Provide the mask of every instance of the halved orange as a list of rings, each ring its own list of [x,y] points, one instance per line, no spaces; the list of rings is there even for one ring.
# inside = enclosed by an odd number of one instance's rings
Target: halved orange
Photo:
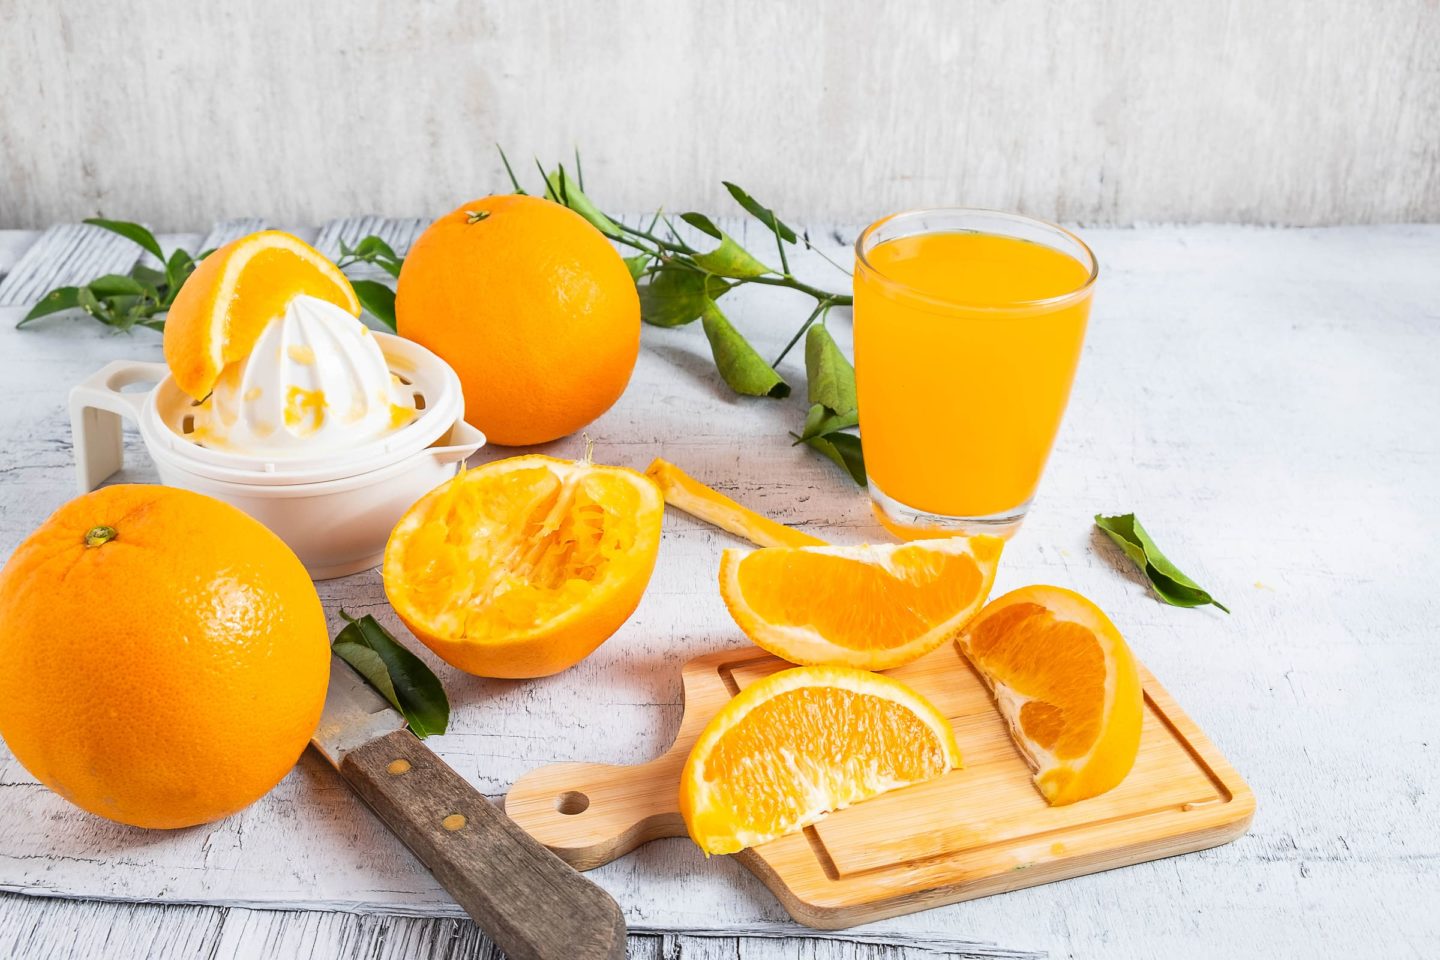
[[[691,837],[708,855],[733,853],[804,828],[831,812],[896,788],[929,780],[963,764],[949,722],[928,701],[899,681],[866,671],[841,667],[802,667],[780,671],[744,689],[712,718],[694,745],[681,774],[680,808]]]
[[[500,460],[461,473],[422,498],[399,520],[386,546],[382,574],[386,594],[397,613],[418,638],[454,667],[480,676],[522,678],[549,675],[574,665],[612,635],[636,609],[653,570],[660,539],[664,503],[654,482],[634,470],[532,455]]]
[[[361,309],[350,283],[335,264],[297,237],[281,231],[269,230],[247,235],[221,247],[204,258],[182,286],[167,315],[164,331],[164,356],[177,385],[197,401],[210,393],[224,367],[248,356],[270,320],[282,315],[293,297],[303,294],[329,301],[358,317]]]
[[[722,596],[734,620],[755,644],[793,663],[844,665],[880,671],[913,661],[952,637],[981,608],[992,586],[1003,541],[990,535],[882,545],[769,548],[754,550],[727,549],[723,552],[719,579]]]
[[[1057,586],[1033,585],[1013,591],[987,605],[957,639],[957,645],[986,680],[1020,750],[1031,764],[1039,790],[1052,805],[1068,804],[1106,792],[1120,783],[1130,771],[1138,754],[1142,719],[1142,692],[1136,662],[1118,629],[1096,605],[1077,593]]]

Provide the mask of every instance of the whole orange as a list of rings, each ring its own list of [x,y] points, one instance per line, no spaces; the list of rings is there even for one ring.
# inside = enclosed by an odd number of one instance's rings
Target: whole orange
[[[0,735],[23,766],[43,784],[90,813],[135,826],[173,829],[212,821],[236,812],[269,791],[292,768],[319,721],[329,676],[328,632],[320,601],[301,563],[279,538],[240,510],[200,494],[162,486],[118,484],[66,503],[19,546],[0,572]]]
[[[626,388],[638,355],[641,322],[638,295],[625,263],[603,234],[580,216],[558,203],[526,195],[499,195],[467,203],[432,223],[407,253],[398,281],[396,307],[398,333],[430,349],[456,369],[463,387],[467,420],[498,445],[522,445],[546,442],[575,432],[608,410]]]

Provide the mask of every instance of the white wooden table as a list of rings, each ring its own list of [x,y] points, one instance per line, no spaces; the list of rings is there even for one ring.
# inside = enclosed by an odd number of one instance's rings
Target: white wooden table
[[[1260,808],[1250,834],[1226,847],[895,919],[851,932],[865,942],[806,938],[759,883],[727,857],[704,859],[687,840],[658,841],[592,874],[624,907],[638,957],[1156,956],[1425,956],[1440,944],[1440,710],[1434,699],[1440,664],[1440,263],[1440,226],[1287,230],[1217,227],[1085,231],[1103,263],[1094,319],[1070,414],[1032,516],[1007,550],[996,591],[1043,580],[1081,589],[1109,611],[1144,660],[1254,787]],[[167,834],[128,830],[79,813],[41,787],[0,748],[0,892],[0,956],[419,957],[488,956],[490,947],[429,877],[313,755],[254,807],[220,824]],[[679,665],[694,655],[743,642],[713,588],[718,551],[729,537],[681,516],[669,516],[656,577],[634,619],[586,662],[558,677],[523,683],[473,679],[435,663],[455,705],[451,731],[431,743],[483,792],[498,798],[525,769],[555,760],[646,761],[666,747],[679,721]],[[785,436],[803,417],[803,401],[739,400],[718,385],[699,329],[647,330],[636,376],[622,401],[590,429],[600,459],[641,467],[658,454],[764,512],[845,543],[883,538],[843,473]],[[69,386],[113,357],[159,358],[158,336],[113,335],[87,319],[51,319],[19,332],[13,324],[48,283],[129,267],[133,248],[62,230],[0,233],[0,426],[0,553],[6,554],[74,489],[65,396]],[[1090,523],[1093,513],[1136,511],[1169,554],[1235,612],[1162,607]],[[804,300],[770,290],[727,297],[733,319],[769,356],[804,317]],[[328,611],[373,612],[403,636],[374,571],[320,585]],[[361,220],[332,223],[317,233],[322,248],[378,230],[405,246],[420,222]],[[838,289],[849,281],[811,256],[798,257],[801,273]],[[155,474],[132,436],[123,480],[152,480]],[[811,228],[841,258],[854,226]],[[849,317],[837,315],[831,327],[848,349]],[[255,226],[218,224],[211,241]],[[570,456],[579,443],[562,440],[546,449]],[[799,353],[781,369],[799,382]],[[195,246],[205,237],[162,237]]]

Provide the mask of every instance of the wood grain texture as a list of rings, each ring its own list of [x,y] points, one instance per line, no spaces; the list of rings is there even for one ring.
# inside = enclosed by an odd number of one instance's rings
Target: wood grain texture
[[[1250,833],[1220,848],[892,919],[854,932],[926,942],[979,941],[1058,956],[1211,960],[1216,943],[1245,956],[1424,956],[1440,936],[1430,893],[1440,885],[1440,768],[1432,678],[1440,674],[1437,543],[1440,539],[1440,390],[1440,226],[1279,230],[1209,226],[1083,231],[1102,263],[1091,327],[1066,422],[1032,513],[1005,553],[995,591],[1039,581],[1071,586],[1094,599],[1256,792],[1260,808]],[[83,816],[44,789],[0,749],[0,889],[90,897],[460,918],[459,908],[321,760],[309,755],[270,795],[239,815],[214,826],[154,835]],[[634,618],[585,662],[559,676],[523,683],[467,678],[413,644],[446,684],[454,708],[451,731],[426,743],[493,800],[531,768],[568,760],[634,765],[661,756],[680,726],[680,667],[695,656],[744,645],[714,587],[719,550],[738,541],[682,516],[667,516],[658,569]],[[600,459],[643,469],[658,454],[744,503],[840,544],[883,538],[850,480],[826,460],[789,444],[806,411],[801,395],[780,402],[735,398],[717,383],[701,331],[646,328],[634,380],[619,404],[589,428]],[[55,318],[15,331],[23,306],[0,308],[0,554],[6,554],[74,489],[65,397],[71,383],[116,357],[159,360],[159,338],[145,331],[118,336],[83,318]],[[767,889],[730,857],[703,858],[687,840],[659,840],[589,874],[619,901],[631,930],[750,934],[797,929]],[[1134,509],[1170,556],[1235,612],[1162,607],[1090,517]],[[726,295],[727,314],[765,355],[776,353],[806,314],[806,299],[768,290]],[[372,613],[407,643],[374,571],[321,586],[333,630],[340,609]],[[840,258],[857,225],[811,222],[809,232]],[[808,253],[793,263],[812,282],[842,287],[848,280]],[[126,480],[154,480],[142,448],[128,435]],[[0,233],[0,250],[19,254],[38,234]],[[849,317],[834,311],[829,328],[848,351]],[[539,448],[562,457],[579,453],[578,440]],[[749,225],[727,220],[721,227],[754,243]],[[798,381],[803,363],[793,355],[780,370]]]
[[[0,894],[0,956],[22,960],[193,960],[294,960],[299,957],[380,960],[507,960],[497,947],[470,920],[366,914],[249,910],[240,908],[81,901]],[[765,929],[749,936],[659,933],[632,934],[629,940],[629,960],[966,960],[1040,960],[1040,953],[1003,949],[995,945],[956,939],[917,943],[906,938],[874,935],[842,940]]]
[[[556,5],[503,1],[320,5],[271,0],[225,5],[154,0],[139,11],[103,0],[0,0],[0,171],[0,227],[37,227],[96,214],[148,220],[166,229],[203,229],[212,218],[264,214],[276,222],[318,223],[359,211],[428,219],[508,184],[493,145],[504,144],[522,177],[535,184],[532,155],[557,162],[582,149],[587,185],[608,210],[735,211],[720,180],[738,181],[788,219],[868,221],[898,209],[940,205],[993,207],[1088,223],[1232,221],[1301,224],[1440,219],[1440,10],[1432,0],[1210,0],[1118,0],[1058,5],[1047,0],[920,0],[891,8],[860,0],[741,0],[707,5],[638,0]],[[86,55],[94,37],[105,37],[110,56]]]
[[[141,257],[143,250],[130,240],[93,225],[74,223],[57,225],[46,230],[0,280],[0,306],[25,306],[27,310],[45,294],[56,287],[85,283],[107,273],[126,273]]]
[[[244,217],[220,221],[214,224],[199,245],[190,250],[193,255],[204,251],[217,248],[251,233],[266,229],[268,225],[263,218],[253,217]]]
[[[954,644],[948,643],[920,660],[886,672],[933,703],[954,727],[965,766],[942,777],[857,804],[799,832],[742,852],[737,857],[770,888],[795,919],[820,929],[840,929],[934,907],[1216,846],[1239,837],[1251,821],[1256,802],[1248,786],[1142,665],[1145,709],[1139,756],[1125,782],[1101,796],[1067,806],[1049,807],[1034,786],[1028,764],[1013,742],[987,688]],[[681,769],[702,729],[735,695],[763,677],[793,666],[754,647],[703,656],[684,666],[684,713],[674,745],[659,759],[633,767],[572,763],[540,768],[523,776],[506,796],[506,813],[568,862],[586,870],[601,865],[654,838],[687,835],[677,804]]]
[[[627,928],[614,899],[534,841],[407,730],[400,730],[346,753],[339,772],[373,811],[427,867],[438,881],[512,960],[624,960]]]

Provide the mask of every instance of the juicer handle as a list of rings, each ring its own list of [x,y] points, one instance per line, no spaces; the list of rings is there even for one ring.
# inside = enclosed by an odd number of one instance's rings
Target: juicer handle
[[[123,465],[122,417],[138,425],[142,409],[149,391],[122,393],[123,387],[138,383],[158,384],[169,373],[165,363],[121,360],[111,362],[71,390],[68,401],[79,493],[84,494],[96,488]]]

